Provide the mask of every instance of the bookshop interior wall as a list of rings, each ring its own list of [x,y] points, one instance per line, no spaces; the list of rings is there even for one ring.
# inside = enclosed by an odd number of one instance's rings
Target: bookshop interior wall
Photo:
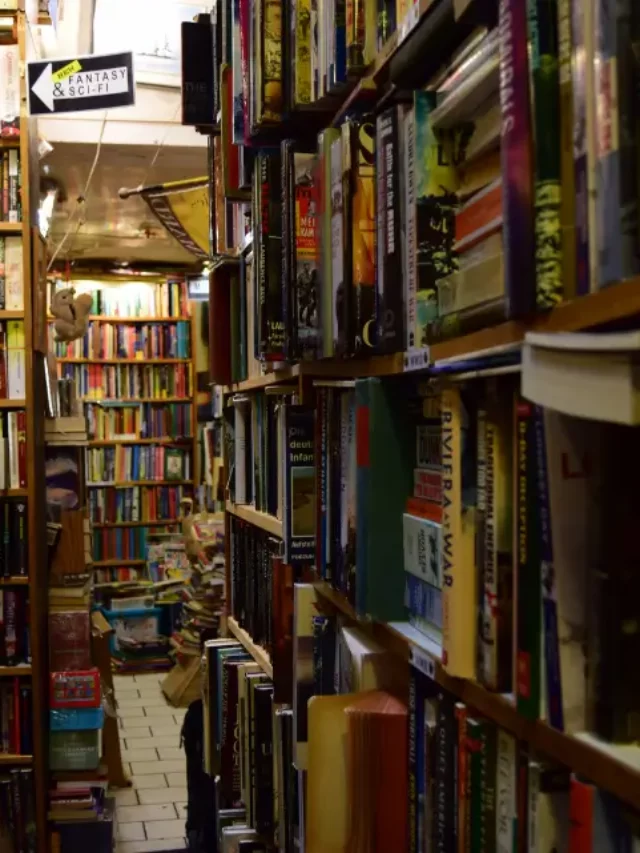
[[[640,4],[623,0],[0,0],[0,853],[194,851],[198,853],[637,853],[640,849],[640,496]]]

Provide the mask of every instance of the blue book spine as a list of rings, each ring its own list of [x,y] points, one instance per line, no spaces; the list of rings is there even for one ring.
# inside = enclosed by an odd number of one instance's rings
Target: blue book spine
[[[411,614],[423,618],[442,630],[442,591],[411,574],[405,573],[405,605]]]
[[[562,731],[564,727],[558,625],[557,603],[555,592],[555,581],[547,459],[544,419],[544,410],[539,406],[535,406],[535,437],[539,530],[540,545],[541,595],[542,599],[547,712],[548,721],[554,727]]]

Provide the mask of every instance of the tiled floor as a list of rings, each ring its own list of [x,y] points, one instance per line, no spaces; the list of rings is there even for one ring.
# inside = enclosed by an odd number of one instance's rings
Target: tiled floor
[[[180,849],[186,846],[184,838],[187,794],[186,785],[186,761],[184,752],[180,747],[180,730],[185,711],[168,706],[159,686],[165,675],[146,674],[137,676],[115,676],[114,681],[118,709],[122,758],[127,773],[131,775],[133,787],[116,792],[118,837],[116,853],[136,853]]]

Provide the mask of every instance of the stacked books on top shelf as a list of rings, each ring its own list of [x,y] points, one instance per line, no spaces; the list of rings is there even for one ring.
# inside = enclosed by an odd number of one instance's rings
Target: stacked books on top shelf
[[[56,343],[56,355],[62,357],[88,358],[93,359],[122,358],[130,359],[177,358],[187,359],[190,355],[190,320],[183,321],[159,322],[151,324],[134,323],[130,324],[91,321],[86,335],[71,343]]]
[[[0,222],[9,223],[20,223],[22,219],[22,169],[20,149],[16,147],[0,152]]]
[[[73,280],[73,286],[78,293],[90,293],[92,297],[91,315],[100,315],[108,317],[140,318],[159,320],[189,316],[187,284],[183,281],[168,281],[163,277],[155,281],[141,280],[128,281],[123,277],[122,281],[115,282],[111,285],[104,281],[84,280]]]

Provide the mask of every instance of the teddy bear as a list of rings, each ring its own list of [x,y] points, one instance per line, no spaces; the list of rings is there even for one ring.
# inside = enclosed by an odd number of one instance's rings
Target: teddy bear
[[[55,319],[54,326],[55,334],[54,341],[59,342],[70,342],[82,337],[86,333],[92,304],[92,298],[90,294],[81,294],[76,297],[74,288],[65,288],[56,291],[53,295],[50,310]]]

